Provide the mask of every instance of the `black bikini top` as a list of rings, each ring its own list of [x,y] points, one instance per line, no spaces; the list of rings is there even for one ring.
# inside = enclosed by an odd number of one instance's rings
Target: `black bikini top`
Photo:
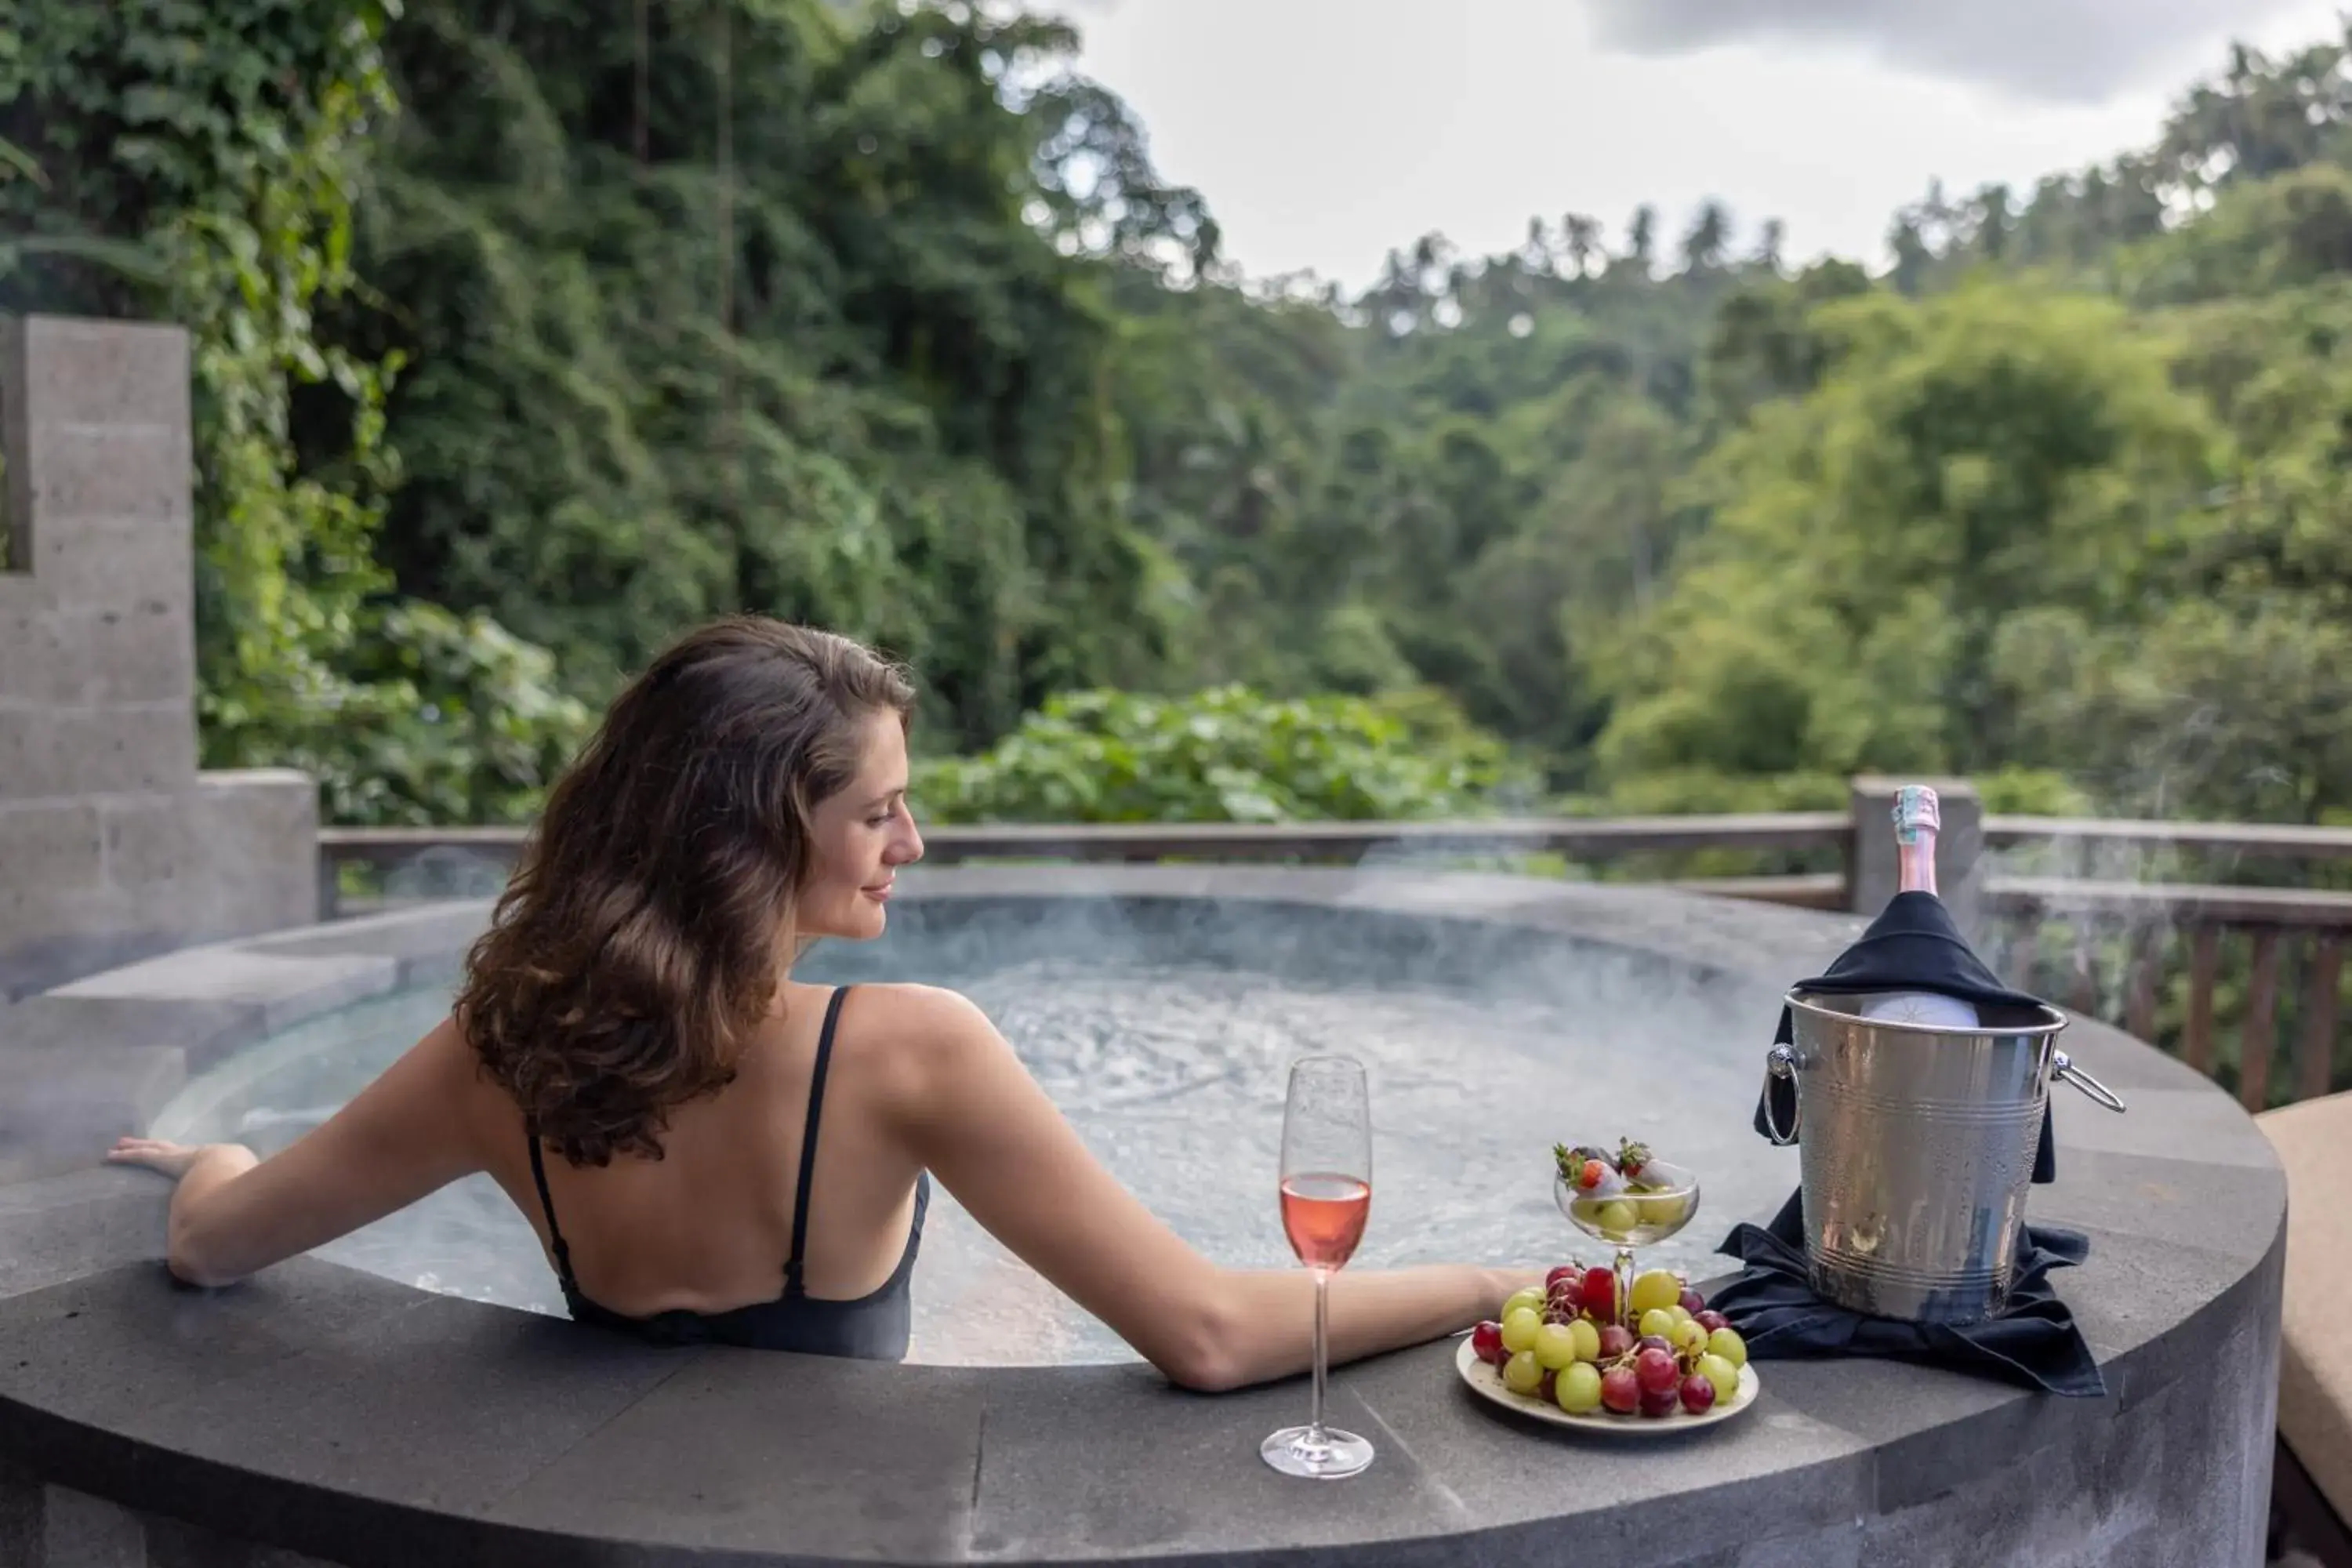
[[[525,1119],[532,1173],[546,1219],[553,1259],[569,1312],[575,1321],[612,1328],[663,1344],[714,1343],[866,1359],[900,1360],[908,1349],[912,1275],[930,1194],[928,1172],[919,1177],[912,1224],[902,1258],[890,1278],[876,1290],[854,1300],[820,1299],[806,1295],[803,1277],[807,1221],[824,1084],[841,1007],[850,987],[840,986],[829,997],[814,1057],[783,1292],[776,1299],[711,1314],[675,1309],[640,1318],[614,1312],[586,1298],[577,1284],[550,1194],[536,1119]]]

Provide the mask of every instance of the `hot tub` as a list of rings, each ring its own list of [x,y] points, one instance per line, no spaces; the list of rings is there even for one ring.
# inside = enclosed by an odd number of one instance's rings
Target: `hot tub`
[[[1359,1263],[1606,1261],[1607,1249],[1567,1226],[1549,1195],[1552,1145],[1637,1138],[1702,1173],[1704,1221],[1643,1253],[1644,1261],[1707,1273],[1713,1245],[1734,1220],[1768,1218],[1793,1181],[1794,1159],[1751,1136],[1745,1117],[1770,997],[1621,952],[1537,941],[1512,928],[1392,921],[1243,901],[922,900],[918,890],[875,944],[820,945],[801,970],[819,982],[912,980],[955,986],[982,1005],[1098,1157],[1180,1234],[1215,1260],[1240,1267],[1294,1267],[1276,1219],[1275,1184],[1286,1067],[1298,1054],[1343,1051],[1366,1061],[1374,1093],[1376,1201]],[[320,1122],[446,1015],[449,987],[427,984],[342,1008],[265,1039],[193,1081],[155,1120],[156,1135],[189,1142],[236,1140],[268,1153]],[[941,1190],[917,1275],[912,1361],[941,1364],[1048,1364],[1131,1359],[1126,1345],[998,1246]],[[488,1176],[474,1176],[318,1254],[424,1289],[558,1314],[562,1297],[530,1228]]]
[[[918,1276],[923,1365],[861,1363],[712,1347],[657,1350],[536,1313],[546,1280],[519,1219],[478,1204],[350,1239],[332,1258],[298,1258],[223,1292],[177,1289],[160,1268],[163,1184],[140,1173],[97,1169],[0,1188],[0,1562],[309,1568],[302,1558],[347,1564],[1148,1563],[1372,1567],[1608,1562],[1615,1568],[2110,1563],[2134,1568],[2257,1568],[2273,1447],[2285,1188],[2268,1142],[2232,1100],[2181,1064],[2087,1020],[2067,1032],[2068,1050],[2131,1102],[2123,1118],[2059,1098],[2060,1182],[2032,1194],[2030,1217],[2089,1232],[2091,1258],[2057,1279],[2108,1380],[2105,1399],[2059,1400],[1937,1370],[1869,1361],[1765,1362],[1758,1404],[1726,1426],[1664,1440],[1578,1439],[1493,1409],[1459,1384],[1446,1342],[1337,1370],[1332,1417],[1377,1445],[1372,1468],[1341,1484],[1290,1481],[1258,1460],[1258,1439],[1305,1411],[1299,1381],[1209,1399],[1176,1392],[958,1222],[944,1220]],[[1703,1274],[1712,1241],[1786,1195],[1797,1165],[1746,1125],[1781,986],[1822,966],[1860,922],[1647,890],[1497,877],[1193,868],[1032,868],[911,874],[887,942],[822,953],[822,973],[951,979],[982,996],[1101,1156],[1195,1242],[1233,1263],[1283,1262],[1272,1209],[1281,1066],[1299,1048],[1344,1047],[1373,1064],[1379,1169],[1369,1260],[1591,1251],[1549,1208],[1548,1148],[1553,1138],[1646,1134],[1699,1168],[1706,1203],[1668,1257]],[[267,1142],[334,1101],[436,1009],[484,909],[449,905],[165,956],[0,1011],[0,1062],[68,1113],[242,1128]]]

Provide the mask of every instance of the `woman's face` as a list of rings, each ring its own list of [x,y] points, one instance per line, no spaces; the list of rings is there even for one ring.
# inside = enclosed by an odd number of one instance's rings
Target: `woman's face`
[[[811,876],[800,897],[795,925],[798,936],[863,940],[881,936],[887,926],[887,907],[897,868],[920,858],[924,846],[905,801],[909,772],[904,731],[898,714],[885,710],[870,716],[861,726],[864,737],[860,769],[847,786],[814,808]]]

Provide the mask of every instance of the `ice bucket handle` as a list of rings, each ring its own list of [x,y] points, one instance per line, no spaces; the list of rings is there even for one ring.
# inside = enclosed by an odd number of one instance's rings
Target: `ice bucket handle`
[[[1790,1122],[1784,1131],[1774,1111],[1774,1089],[1777,1083],[1792,1082],[1795,1075],[1795,1060],[1790,1047],[1785,1044],[1774,1044],[1767,1053],[1767,1076],[1762,1110],[1769,1141],[1775,1146],[1790,1146],[1799,1142],[1799,1115],[1792,1110]]]
[[[2052,1062],[2052,1078],[2070,1083],[2095,1102],[2113,1111],[2122,1112],[2126,1110],[2125,1103],[2094,1077],[2073,1063],[2068,1054],[2062,1050],[2053,1052]]]

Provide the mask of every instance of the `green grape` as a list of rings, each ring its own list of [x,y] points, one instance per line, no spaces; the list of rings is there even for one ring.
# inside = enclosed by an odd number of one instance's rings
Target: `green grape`
[[[1576,1336],[1567,1325],[1548,1323],[1539,1327],[1531,1349],[1539,1366],[1549,1371],[1558,1371],[1576,1361]]]
[[[1575,1358],[1578,1362],[1590,1363],[1598,1362],[1600,1352],[1600,1335],[1597,1327],[1590,1320],[1580,1317],[1568,1325],[1573,1340]]]
[[[1638,1332],[1641,1337],[1657,1336],[1671,1342],[1676,1326],[1671,1315],[1662,1309],[1654,1309],[1640,1315]]]
[[[1510,1391],[1523,1395],[1534,1394],[1540,1386],[1544,1373],[1532,1352],[1522,1351],[1512,1355],[1502,1370],[1502,1380]]]
[[[1537,1310],[1523,1306],[1509,1311],[1501,1321],[1500,1336],[1504,1348],[1515,1354],[1532,1351],[1542,1325],[1541,1315]]]
[[[1532,1309],[1540,1316],[1547,1304],[1547,1294],[1542,1289],[1531,1287],[1516,1292],[1506,1300],[1500,1317],[1502,1321],[1507,1321],[1511,1312],[1521,1308]]]
[[[1643,1196],[1632,1200],[1639,1212],[1642,1223],[1655,1227],[1672,1226],[1683,1219],[1686,1197],[1681,1194],[1663,1196]]]
[[[1598,1369],[1588,1362],[1580,1361],[1561,1372],[1556,1380],[1555,1395],[1560,1408],[1570,1414],[1584,1414],[1598,1408],[1601,1402],[1601,1376]]]
[[[1677,1327],[1690,1323],[1694,1321],[1691,1312],[1682,1306],[1678,1300],[1667,1305],[1664,1310],[1673,1317]]]
[[[1628,1299],[1631,1310],[1639,1314],[1654,1310],[1670,1308],[1679,1300],[1682,1286],[1677,1277],[1663,1269],[1651,1269],[1641,1274],[1633,1280]]]
[[[1682,1353],[1687,1356],[1704,1352],[1709,1342],[1709,1332],[1702,1326],[1686,1319],[1676,1325],[1671,1341]]]
[[[1727,1402],[1736,1396],[1739,1383],[1739,1371],[1734,1364],[1721,1355],[1710,1353],[1699,1356],[1695,1371],[1707,1378],[1714,1386],[1719,1402]]]
[[[1747,1352],[1743,1338],[1735,1331],[1727,1326],[1715,1331],[1709,1338],[1708,1348],[1711,1352],[1724,1359],[1736,1369],[1746,1364]]]
[[[1637,1215],[1633,1204],[1621,1198],[1601,1204],[1594,1221],[1605,1234],[1613,1237],[1630,1233],[1637,1224]]]

